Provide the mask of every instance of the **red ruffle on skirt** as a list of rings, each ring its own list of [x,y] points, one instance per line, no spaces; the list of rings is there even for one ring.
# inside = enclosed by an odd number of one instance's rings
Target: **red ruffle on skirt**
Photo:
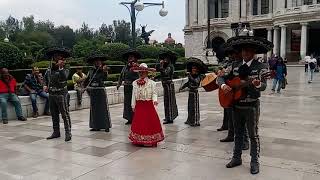
[[[131,128],[131,132],[129,136],[129,138],[132,142],[133,144],[142,145],[155,145],[159,142],[164,140],[164,136],[161,125],[159,117],[157,113],[153,104],[153,101],[142,101],[138,100],[136,103],[134,115],[132,122]]]

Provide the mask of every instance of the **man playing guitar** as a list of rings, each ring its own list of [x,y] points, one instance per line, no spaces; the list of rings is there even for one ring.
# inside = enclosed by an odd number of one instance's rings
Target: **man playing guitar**
[[[241,89],[245,94],[233,104],[234,116],[235,140],[234,154],[231,161],[226,165],[227,169],[242,165],[242,159],[241,159],[245,125],[247,124],[251,145],[250,149],[251,161],[251,173],[255,174],[259,173],[259,160],[260,144],[258,130],[258,125],[260,113],[260,103],[259,99],[261,95],[261,91],[265,90],[267,86],[266,80],[257,78],[263,73],[267,71],[267,69],[264,64],[255,59],[255,54],[266,53],[273,47],[272,43],[261,38],[245,36],[238,36],[231,44],[232,47],[241,51],[243,61],[235,61],[230,73],[230,76],[237,76],[241,78],[241,81],[245,81],[246,86],[242,86]],[[217,79],[219,85],[226,94],[233,90],[234,87],[231,87],[226,83],[228,76],[222,76]]]

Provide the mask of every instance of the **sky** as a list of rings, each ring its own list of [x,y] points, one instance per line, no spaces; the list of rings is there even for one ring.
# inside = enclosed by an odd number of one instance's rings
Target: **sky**
[[[55,23],[56,26],[61,25],[68,25],[73,28],[77,28],[81,27],[82,23],[86,22],[91,28],[98,29],[102,23],[111,24],[113,20],[121,20],[123,19],[129,22],[130,18],[129,12],[127,8],[119,4],[121,1],[128,2],[132,0],[0,0],[0,20],[5,20],[10,15],[21,20],[25,16],[34,15],[36,21],[41,20],[49,20]],[[141,12],[139,14],[137,18],[137,27],[148,24],[146,31],[155,30],[150,39],[162,42],[166,39],[168,32],[172,33],[172,37],[178,42],[184,44],[184,37],[183,30],[185,23],[185,0],[165,0],[165,7],[169,12],[166,17],[161,17],[159,14],[161,7],[147,7]],[[141,0],[144,2],[162,2],[162,0]]]

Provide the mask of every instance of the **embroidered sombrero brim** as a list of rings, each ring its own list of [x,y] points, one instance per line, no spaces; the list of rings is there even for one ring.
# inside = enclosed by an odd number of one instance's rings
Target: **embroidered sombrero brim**
[[[96,60],[99,59],[103,61],[106,61],[107,59],[107,55],[102,54],[98,53],[97,54],[93,54],[88,57],[87,57],[86,61],[88,62],[86,63],[92,63]]]
[[[67,58],[71,56],[71,50],[67,48],[63,47],[52,47],[47,49],[45,54],[48,58],[52,58],[55,54],[59,54],[63,55],[64,58]]]
[[[164,50],[160,51],[159,55],[159,59],[169,58],[172,64],[175,64],[177,60],[177,54],[169,50]]]
[[[237,50],[241,50],[248,47],[252,48],[255,50],[256,54],[264,54],[272,50],[273,46],[273,43],[269,41],[264,38],[253,36],[237,36],[239,37],[230,38],[229,42],[228,43],[231,47]]]
[[[189,72],[193,71],[192,70],[193,65],[194,66],[198,67],[200,75],[201,74],[205,74],[208,70],[207,66],[199,59],[197,58],[192,57],[188,59],[186,63],[188,73]]]
[[[137,50],[133,49],[129,49],[125,51],[122,56],[124,62],[125,60],[125,63],[128,59],[130,55],[132,55],[138,59],[141,59],[142,57],[142,56]]]
[[[157,70],[153,68],[136,67],[134,67],[130,69],[131,71],[136,72],[154,72]]]

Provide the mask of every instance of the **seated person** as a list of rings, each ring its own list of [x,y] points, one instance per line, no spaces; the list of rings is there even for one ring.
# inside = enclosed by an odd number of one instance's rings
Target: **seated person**
[[[37,96],[39,96],[46,99],[45,107],[44,109],[44,113],[45,115],[49,115],[49,104],[48,99],[49,101],[49,95],[44,90],[43,81],[43,77],[41,73],[40,72],[38,67],[33,67],[32,72],[32,74],[28,74],[25,79],[24,86],[24,87],[27,91],[32,103],[33,113],[33,117],[36,118],[39,116],[37,104]]]
[[[81,105],[82,103],[83,85],[83,83],[86,78],[86,75],[82,72],[82,68],[81,67],[77,67],[76,72],[72,77],[72,80],[74,84],[74,88],[77,92],[77,99],[78,105]]]
[[[16,81],[14,77],[10,75],[8,69],[4,68],[3,68],[1,69],[0,70],[0,104],[2,115],[3,124],[8,124],[7,105],[8,101],[10,101],[13,105],[15,108],[16,113],[18,120],[24,121],[28,120],[24,117],[23,117],[21,104],[17,95],[16,94],[16,85],[17,85]]]

